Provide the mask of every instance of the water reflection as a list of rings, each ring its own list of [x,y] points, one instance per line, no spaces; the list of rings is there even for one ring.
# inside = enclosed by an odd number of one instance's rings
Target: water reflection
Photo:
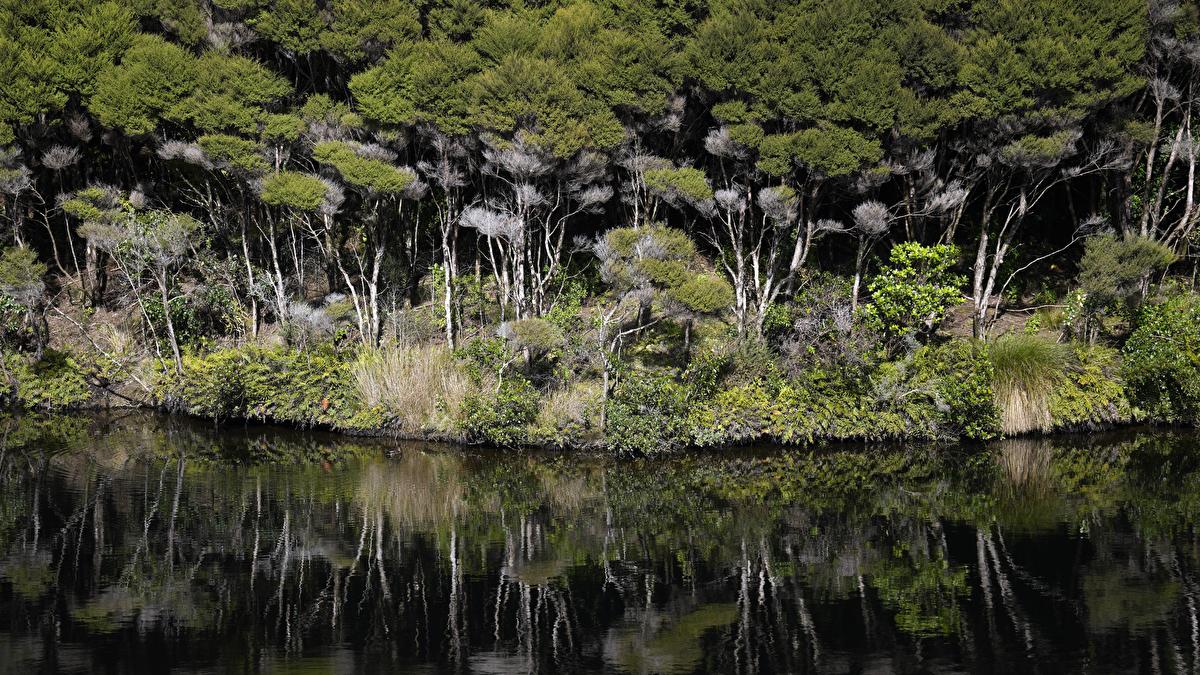
[[[823,452],[748,452],[625,462],[589,457],[386,445],[270,430],[224,429],[140,416],[120,418],[3,420],[0,450],[0,664],[48,672],[406,671],[503,673],[516,672],[1186,672],[1200,668],[1196,519],[1200,505],[1200,449],[1192,435],[1149,432],[1080,439],[1007,441],[985,451],[862,448]]]

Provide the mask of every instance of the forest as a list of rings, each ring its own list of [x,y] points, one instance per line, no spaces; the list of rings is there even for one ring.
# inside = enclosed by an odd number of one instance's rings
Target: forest
[[[26,0],[0,2],[0,237],[0,398],[13,409],[56,410],[106,406],[150,407],[198,416],[511,446],[594,447],[634,454],[762,441],[801,444],[821,439],[968,440],[1139,423],[1191,424],[1200,419],[1200,300],[1196,291],[1199,143],[1190,124],[1200,119],[1200,7],[1187,0]]]

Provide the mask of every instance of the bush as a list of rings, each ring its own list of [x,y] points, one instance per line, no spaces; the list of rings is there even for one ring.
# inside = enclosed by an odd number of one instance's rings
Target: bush
[[[686,389],[670,377],[653,375],[646,373],[630,373],[618,385],[607,403],[605,435],[609,448],[623,453],[654,454],[674,450],[688,443],[687,402]]]
[[[250,419],[281,422],[303,426],[343,426],[361,407],[347,361],[343,356],[326,346],[303,351],[281,348],[245,347],[221,350],[202,356],[191,354],[184,356],[182,374],[167,374],[158,384],[156,395],[161,404],[190,414],[218,419]]]
[[[985,345],[969,341],[957,340],[922,351],[928,367],[936,375],[938,383],[937,389],[943,434],[975,440],[986,440],[996,436],[1001,424],[993,388],[994,368],[989,349]]]
[[[889,263],[867,286],[872,303],[863,309],[869,320],[887,333],[901,337],[915,333],[922,335],[931,334],[944,318],[946,311],[961,301],[960,287],[965,283],[965,278],[950,271],[958,259],[958,249],[951,245],[926,246],[916,242],[907,242],[894,246],[890,254]]]
[[[1083,298],[1080,336],[1090,338],[1098,327],[1094,324],[1110,313],[1125,318],[1133,318],[1141,301],[1142,292],[1150,275],[1165,268],[1177,259],[1170,247],[1142,237],[1119,238],[1107,235],[1090,238],[1085,245],[1078,278],[1079,290]]]
[[[793,329],[780,340],[780,347],[786,367],[793,376],[801,376],[806,370],[817,370],[849,372],[864,377],[879,363],[882,337],[873,322],[855,321],[851,308],[851,283],[849,279],[823,274],[812,278],[797,296],[791,313]]]
[[[724,387],[709,400],[693,404],[689,417],[689,430],[695,442],[703,446],[771,439],[783,443],[807,443],[817,439],[986,439],[994,436],[999,426],[991,386],[991,368],[986,349],[972,342],[956,341],[941,345],[921,348],[897,361],[881,364],[866,378],[848,375],[845,371],[812,369],[787,380],[766,380]]]
[[[503,447],[509,447],[528,442],[526,427],[536,419],[539,407],[538,392],[527,380],[517,377],[512,377],[502,381],[498,391],[471,394],[464,399],[461,410],[461,425],[471,441],[484,442]]]
[[[47,350],[41,360],[31,362],[24,356],[17,354],[6,354],[5,367],[9,376],[10,392],[8,398],[19,407],[30,409],[49,410],[76,409],[92,401],[92,392],[82,368],[67,352]]]
[[[1053,429],[1091,429],[1136,421],[1136,415],[1126,395],[1124,383],[1120,375],[1121,362],[1119,352],[1107,347],[1078,344],[1073,347],[1073,367],[1068,369],[1050,396],[1050,412]]]
[[[1144,307],[1137,326],[1125,344],[1123,374],[1131,402],[1157,421],[1195,423],[1200,417],[1200,299],[1193,295],[1177,296],[1163,303]]]

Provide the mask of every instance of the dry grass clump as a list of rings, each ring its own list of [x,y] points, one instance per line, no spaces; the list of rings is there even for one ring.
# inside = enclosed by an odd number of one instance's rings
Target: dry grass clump
[[[536,434],[544,437],[545,441],[551,444],[565,445],[569,441],[578,442],[598,428],[598,413],[601,402],[600,384],[596,382],[584,383],[580,382],[552,390],[542,400],[535,424]]]
[[[1034,335],[1010,334],[996,339],[990,346],[990,354],[994,371],[994,390],[997,404],[1000,410],[1002,431],[1009,435],[1048,430],[1052,427],[1050,400],[1053,389],[1062,382],[1072,357],[1070,347]]]
[[[370,408],[381,408],[391,415],[402,432],[416,433],[430,429],[444,431],[451,429],[464,399],[472,389],[469,378],[458,366],[449,350],[439,344],[412,347],[383,349],[365,353],[354,363],[353,370],[358,392],[364,404]]]

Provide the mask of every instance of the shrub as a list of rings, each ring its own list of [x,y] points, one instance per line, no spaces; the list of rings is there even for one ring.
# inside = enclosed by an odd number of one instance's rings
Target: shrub
[[[623,453],[652,454],[674,450],[688,442],[687,405],[686,389],[669,377],[652,375],[647,373],[629,373],[617,386],[607,404],[605,433],[608,446],[612,449]]]
[[[818,275],[810,281],[798,295],[792,312],[792,331],[780,340],[780,348],[787,368],[793,376],[799,376],[810,369],[849,372],[864,376],[878,363],[880,356],[880,335],[877,327],[870,322],[856,322],[853,315],[851,298],[852,288],[850,280],[832,275]]]
[[[1157,421],[1195,423],[1200,417],[1200,299],[1193,295],[1174,297],[1166,302],[1145,307],[1141,313],[1138,325],[1125,344],[1123,373],[1131,402]]]
[[[992,371],[986,348],[973,342],[955,341],[943,345],[923,347],[898,360],[880,365],[867,380],[838,370],[811,369],[797,377],[724,386],[709,399],[693,403],[689,412],[689,434],[698,445],[713,445],[769,439],[784,443],[807,443],[819,438],[847,440],[989,438],[997,434],[998,420],[991,387]]]
[[[182,373],[165,375],[158,385],[156,394],[161,404],[195,415],[214,418],[238,418],[284,422],[301,426],[342,426],[362,407],[344,357],[327,346],[300,351],[283,348],[245,347],[221,350],[202,356],[190,354],[184,357]]]
[[[1124,383],[1120,375],[1121,362],[1119,353],[1111,348],[1093,345],[1075,344],[1072,367],[1068,369],[1050,396],[1050,414],[1053,427],[1057,429],[1092,429],[1113,424],[1135,421],[1136,416],[1126,395]]]
[[[1083,324],[1080,328],[1087,338],[1094,332],[1094,322],[1110,312],[1131,319],[1135,314],[1146,283],[1150,275],[1165,268],[1175,260],[1176,256],[1170,248],[1160,243],[1140,237],[1118,238],[1111,236],[1101,236],[1088,239],[1081,262],[1078,279],[1079,289],[1085,301],[1082,307]]]
[[[958,259],[958,249],[950,245],[926,246],[916,242],[907,242],[893,246],[888,263],[868,286],[872,303],[863,309],[869,320],[887,333],[897,336],[904,336],[914,333],[926,335],[931,334],[943,320],[947,310],[961,301],[960,286],[965,283],[965,278],[950,271]]]
[[[459,415],[461,406],[471,387],[468,378],[448,350],[438,344],[418,347],[364,351],[352,364],[352,371],[359,399],[366,408],[378,408],[392,425],[404,432],[413,434],[429,430],[449,431]]]
[[[1052,427],[1051,396],[1062,380],[1073,356],[1069,347],[1034,335],[1022,334],[1009,334],[996,339],[990,346],[991,362],[993,367],[996,402],[1000,410],[1002,431],[1007,434],[1018,434],[1033,431],[1047,431]]]
[[[5,356],[5,367],[8,372],[10,387],[10,398],[20,407],[31,409],[52,410],[75,409],[88,403],[91,399],[91,390],[83,370],[71,355],[63,351],[47,350],[41,360],[31,361],[19,354],[9,354]]]
[[[474,393],[465,397],[461,409],[461,427],[472,441],[483,442],[505,447],[515,446],[528,441],[526,427],[536,419],[539,406],[537,390],[524,378],[511,377],[502,381],[498,389],[491,392]]]
[[[942,434],[975,440],[985,440],[994,437],[1002,426],[993,388],[994,366],[990,351],[985,345],[971,341],[956,340],[933,348],[927,348],[917,355],[926,360],[922,365],[932,371],[937,379],[938,408],[941,414]]]

